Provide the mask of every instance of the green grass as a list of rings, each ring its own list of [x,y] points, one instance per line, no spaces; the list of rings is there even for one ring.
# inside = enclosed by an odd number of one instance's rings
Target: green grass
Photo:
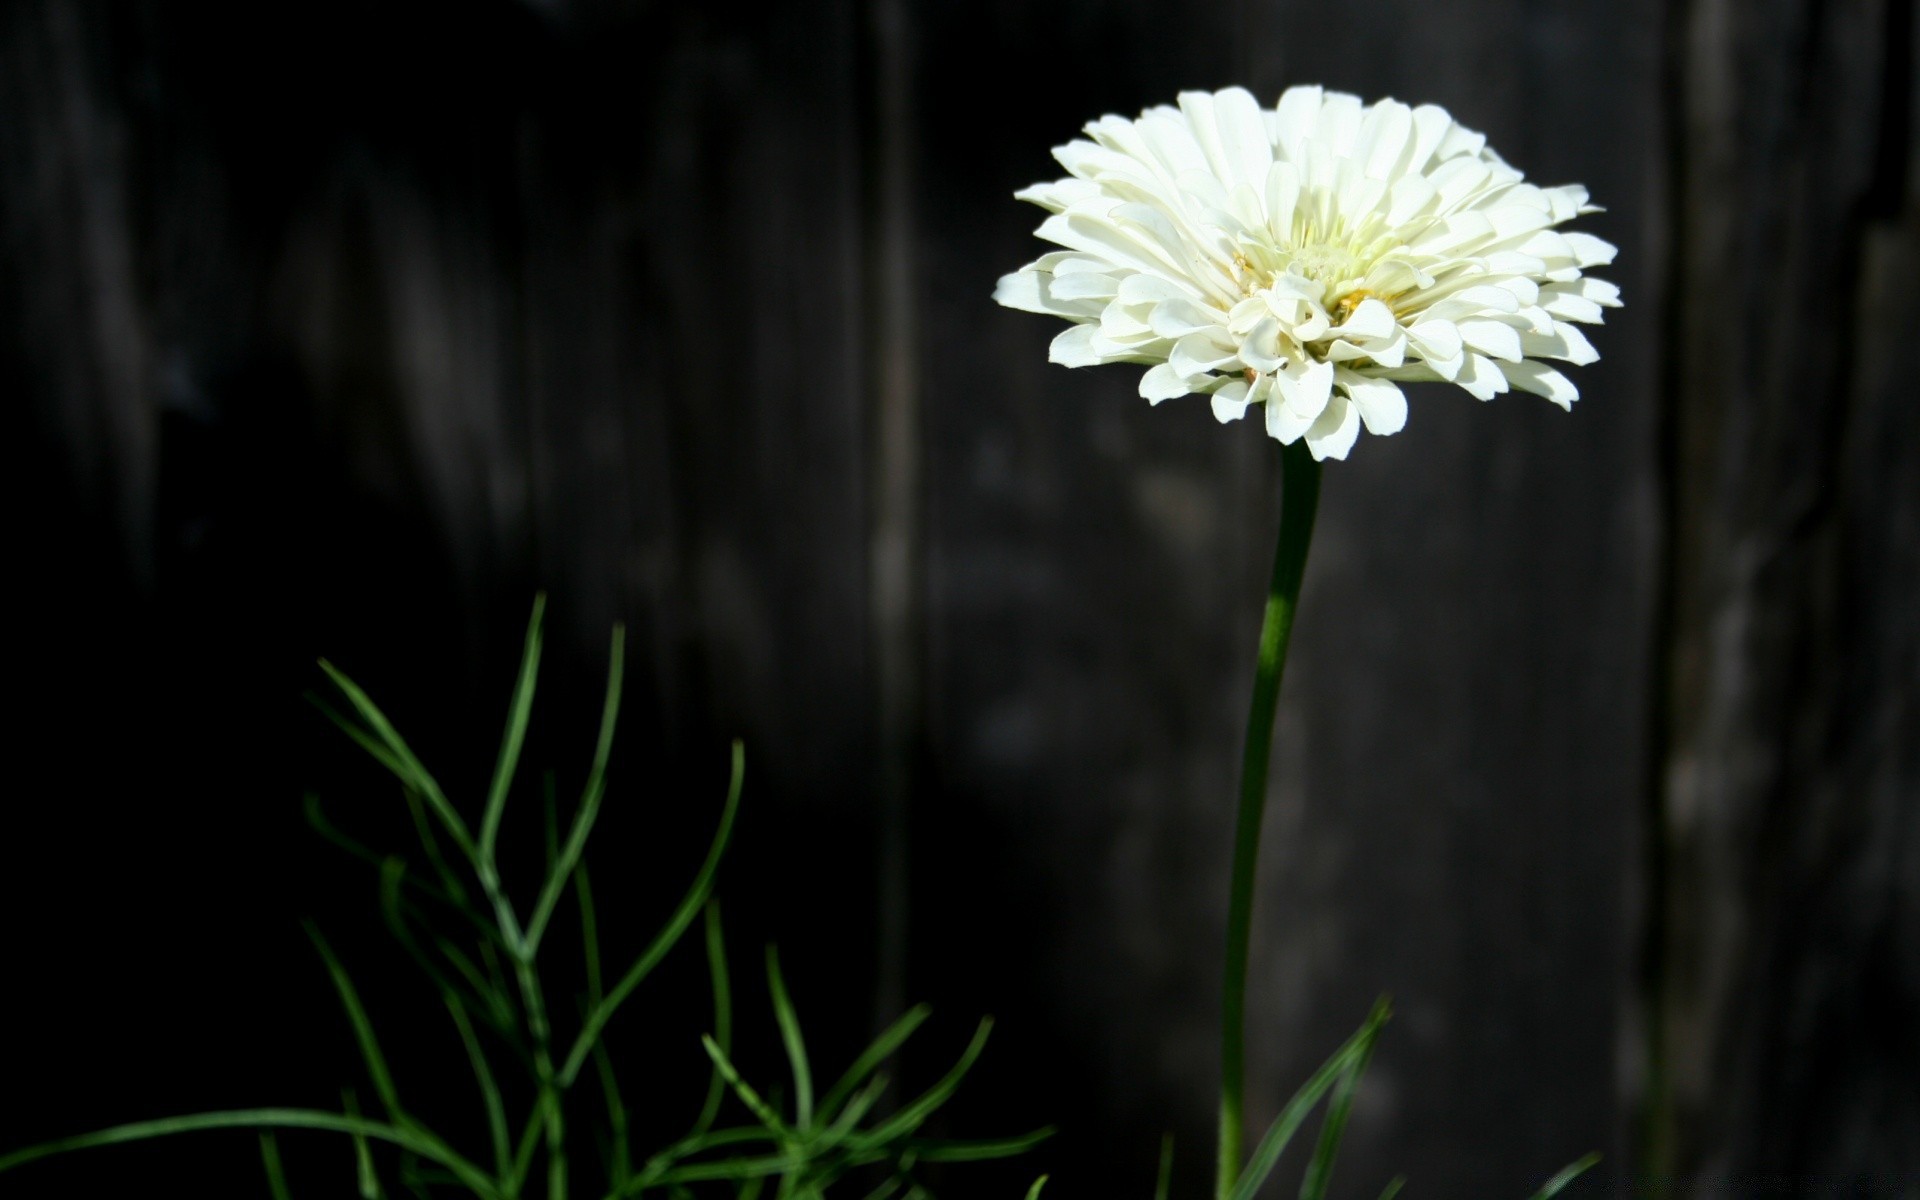
[[[307,930],[340,999],[378,1109],[366,1116],[347,1091],[340,1111],[267,1107],[202,1113],[123,1125],[0,1154],[0,1173],[62,1153],[209,1130],[254,1129],[270,1193],[277,1200],[295,1200],[276,1137],[278,1131],[315,1130],[344,1136],[353,1152],[340,1166],[363,1197],[466,1195],[492,1200],[646,1197],[680,1200],[708,1196],[813,1200],[844,1181],[855,1181],[875,1199],[928,1197],[918,1166],[1019,1155],[1049,1135],[1050,1129],[998,1140],[962,1141],[926,1137],[922,1128],[951,1097],[983,1049],[991,1022],[983,1022],[957,1063],[926,1092],[882,1111],[889,1081],[882,1069],[928,1015],[922,1006],[901,1017],[818,1096],[796,1006],[770,947],[765,962],[772,1011],[791,1077],[778,1089],[755,1088],[731,1059],[735,1009],[715,883],[740,811],[745,781],[744,750],[733,743],[728,784],[708,849],[679,900],[636,958],[611,972],[603,959],[585,854],[604,799],[623,682],[624,634],[615,628],[595,753],[563,838],[549,778],[546,869],[529,905],[505,888],[495,854],[517,783],[538,682],[544,597],[535,601],[503,732],[476,828],[365,690],[329,663],[320,663],[343,705],[316,700],[321,710],[401,784],[427,871],[367,848],[329,824],[316,799],[308,798],[308,818],[322,837],[379,869],[381,910],[389,928],[435,990],[466,1056],[476,1098],[485,1112],[486,1145],[457,1147],[408,1109],[370,1011],[342,961],[316,927]],[[702,918],[713,1018],[706,1034],[639,1023],[634,1036],[703,1045],[712,1066],[706,1087],[688,1099],[689,1131],[645,1146],[631,1123],[606,1033],[642,986]],[[586,985],[574,1029],[557,1029],[549,993],[559,973],[539,955],[569,895],[581,929]],[[600,1161],[583,1176],[574,1158],[580,1146],[597,1147]],[[508,1094],[530,1097],[516,1113]],[[503,1071],[521,1075],[509,1090]],[[580,1086],[590,1064],[593,1087]]]

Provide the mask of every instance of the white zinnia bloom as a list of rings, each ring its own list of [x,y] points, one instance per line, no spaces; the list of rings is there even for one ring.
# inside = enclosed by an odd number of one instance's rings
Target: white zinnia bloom
[[[1052,342],[1050,360],[1071,367],[1114,362],[1149,363],[1139,393],[1153,403],[1191,393],[1207,393],[1222,423],[1262,403],[1269,435],[1286,444],[1304,436],[1315,459],[1346,457],[1363,423],[1374,434],[1394,434],[1407,419],[1400,381],[1448,380],[1484,400],[1515,386],[1569,408],[1578,390],[1548,359],[1582,365],[1598,357],[1575,323],[1602,321],[1602,307],[1619,305],[1618,288],[1581,272],[1612,261],[1616,248],[1594,236],[1554,228],[1594,209],[1583,186],[1535,187],[1444,110],[1295,86],[1269,111],[1243,89],[1183,93],[1176,106],[1150,108],[1136,120],[1105,115],[1053,154],[1071,176],[1016,193],[1052,212],[1037,235],[1063,247],[1000,279],[994,297],[1006,306],[1064,317],[1075,323]]]

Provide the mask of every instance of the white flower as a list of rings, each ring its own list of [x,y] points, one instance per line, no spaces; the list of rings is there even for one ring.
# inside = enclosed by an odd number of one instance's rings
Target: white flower
[[[1053,154],[1071,176],[1016,193],[1052,212],[1037,235],[1063,247],[1000,279],[994,297],[1006,306],[1065,317],[1075,324],[1052,342],[1050,360],[1071,367],[1114,362],[1148,363],[1139,392],[1152,403],[1191,393],[1211,393],[1214,413],[1224,423],[1263,403],[1269,435],[1286,444],[1304,436],[1316,459],[1346,457],[1363,423],[1374,435],[1397,432],[1407,416],[1399,381],[1445,380],[1484,400],[1513,386],[1570,408],[1578,390],[1548,359],[1584,365],[1598,356],[1575,323],[1602,321],[1602,307],[1619,305],[1618,288],[1581,272],[1612,261],[1616,248],[1593,236],[1554,228],[1594,209],[1583,186],[1537,188],[1443,110],[1295,86],[1267,111],[1244,89],[1188,93],[1133,120],[1105,115]]]

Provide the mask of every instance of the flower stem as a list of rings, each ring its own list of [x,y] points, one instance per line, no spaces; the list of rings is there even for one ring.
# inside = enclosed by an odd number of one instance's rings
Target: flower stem
[[[1283,447],[1283,497],[1279,533],[1259,642],[1254,689],[1244,745],[1230,889],[1222,1009],[1221,1095],[1216,1196],[1223,1200],[1231,1195],[1243,1167],[1245,1008],[1252,904],[1278,694],[1317,508],[1322,469],[1301,438]]]

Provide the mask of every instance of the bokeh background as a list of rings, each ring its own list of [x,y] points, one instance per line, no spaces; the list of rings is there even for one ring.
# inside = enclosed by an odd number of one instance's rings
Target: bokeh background
[[[1920,329],[1913,4],[1908,0],[1472,0],[1315,5],[1293,0],[857,0],[742,5],[641,0],[341,0],[329,5],[10,0],[0,10],[0,473],[11,490],[10,776],[0,815],[0,1139],[8,1146],[142,1116],[264,1102],[332,1104],[356,1074],[349,1034],[298,920],[326,927],[395,1031],[402,1084],[424,1111],[476,1126],[457,1052],[377,927],[374,879],[307,830],[303,792],[366,841],[405,845],[397,795],[304,702],[323,654],[360,678],[469,803],[486,776],[532,594],[549,591],[552,640],[531,761],[578,785],[613,621],[630,630],[629,700],[594,862],[611,940],[636,947],[687,878],[720,803],[728,738],[745,738],[751,770],[739,846],[721,879],[746,1014],[769,1025],[752,964],[777,940],[819,1054],[841,1060],[902,1000],[931,1000],[939,1015],[902,1070],[929,1079],[987,1011],[999,1030],[949,1129],[980,1136],[1058,1122],[1061,1135],[1020,1167],[953,1177],[949,1195],[1013,1195],[1041,1168],[1060,1197],[1148,1196],[1162,1131],[1177,1136],[1176,1195],[1205,1195],[1234,765],[1277,503],[1277,451],[1253,425],[1218,428],[1202,403],[1141,404],[1134,371],[1048,367],[1052,322],[991,304],[993,281],[1040,250],[1014,188],[1058,174],[1046,152],[1090,118],[1238,82],[1268,100],[1298,81],[1446,106],[1537,181],[1588,184],[1625,293],[1571,417],[1531,397],[1416,393],[1408,429],[1330,469],[1281,718],[1251,985],[1254,1117],[1265,1118],[1386,991],[1398,1008],[1357,1111],[1339,1191],[1372,1196],[1397,1172],[1420,1197],[1519,1196],[1587,1149],[1607,1152],[1584,1194],[1920,1194],[1920,411],[1907,356]],[[264,1193],[247,1137],[213,1136],[62,1160],[0,1181],[5,1196]],[[679,1122],[705,1019],[692,955],[615,1028],[645,1079],[642,1114]],[[308,1195],[351,1187],[344,1146],[287,1139]]]

